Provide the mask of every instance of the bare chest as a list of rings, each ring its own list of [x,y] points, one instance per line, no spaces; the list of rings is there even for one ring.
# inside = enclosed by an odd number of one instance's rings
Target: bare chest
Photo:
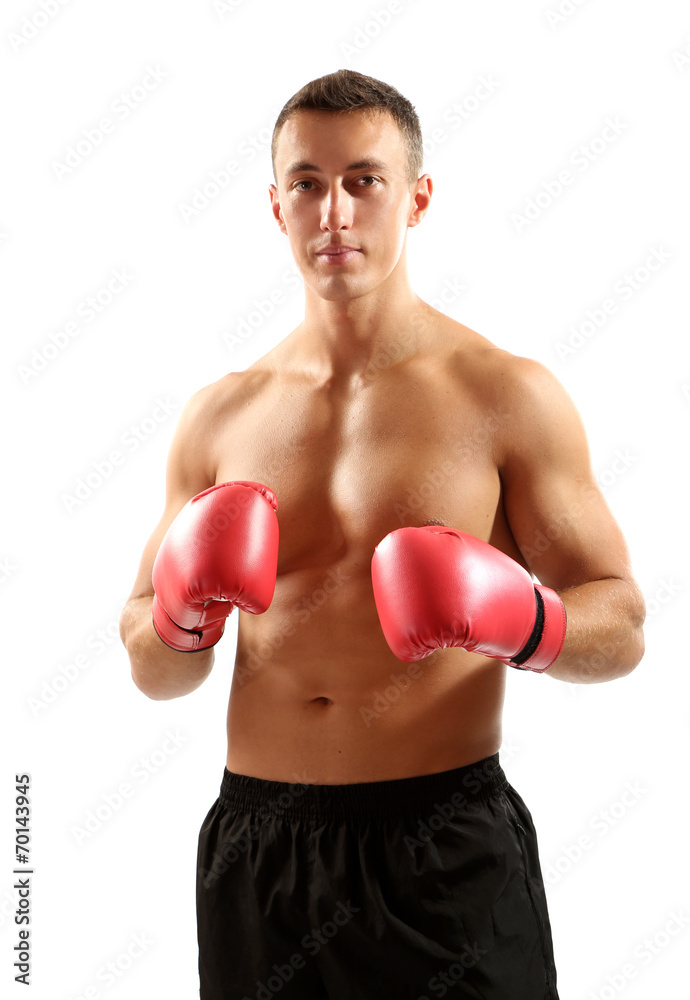
[[[499,479],[492,448],[501,415],[470,393],[465,399],[452,381],[437,375],[431,378],[383,377],[354,392],[318,388],[290,379],[271,379],[216,426],[211,440],[217,481],[253,480],[270,487],[277,495],[280,532],[279,574],[331,565],[343,558],[368,565],[374,548],[385,534],[399,527],[437,522],[470,532],[519,557],[502,512]]]

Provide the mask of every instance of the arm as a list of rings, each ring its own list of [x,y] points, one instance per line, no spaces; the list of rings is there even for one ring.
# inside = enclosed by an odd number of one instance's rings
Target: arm
[[[531,359],[510,357],[510,362],[502,362],[503,403],[511,417],[506,423],[497,463],[502,483],[504,509],[512,534],[528,567],[540,583],[557,591],[567,611],[567,631],[561,654],[547,672],[557,679],[585,683],[607,681],[631,672],[644,655],[643,624],[646,610],[643,596],[633,576],[627,544],[599,488],[591,467],[589,450],[582,422],[569,395],[547,368]]]
[[[147,696],[156,700],[170,699],[187,694],[199,687],[209,674],[215,661],[213,648],[192,652],[182,652],[171,648],[159,638],[152,624],[152,607],[154,592],[152,581],[153,564],[166,531],[186,502],[215,483],[215,471],[209,465],[209,452],[205,421],[210,387],[205,387],[192,396],[181,414],[169,452],[166,476],[166,501],[162,517],[145,546],[135,583],[120,618],[120,636],[129,656],[134,683]]]

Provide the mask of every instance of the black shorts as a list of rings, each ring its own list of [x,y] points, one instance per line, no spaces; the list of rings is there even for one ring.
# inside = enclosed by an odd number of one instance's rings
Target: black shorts
[[[533,820],[521,797],[507,781],[496,754],[474,764],[434,774],[394,780],[340,785],[304,785],[264,780],[225,771],[219,795],[200,829],[197,870],[197,914],[201,1000],[422,1000],[447,996],[452,1000],[558,1000],[551,933]]]

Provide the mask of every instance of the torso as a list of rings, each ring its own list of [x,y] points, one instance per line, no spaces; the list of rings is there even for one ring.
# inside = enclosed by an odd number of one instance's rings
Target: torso
[[[457,648],[441,649],[412,665],[398,660],[386,644],[374,604],[370,568],[375,545],[393,529],[435,522],[453,526],[488,541],[525,566],[505,518],[495,451],[501,423],[500,366],[509,356],[469,329],[435,312],[433,352],[374,368],[365,383],[346,387],[323,384],[289,364],[289,338],[243,373],[233,373],[218,383],[208,427],[216,482],[235,480],[259,481],[277,494],[280,541],[275,597],[266,613],[254,616],[239,610],[238,643],[227,718],[229,770],[268,779],[314,783],[344,783],[392,779],[441,771],[476,761],[499,750],[506,667],[501,662]]]

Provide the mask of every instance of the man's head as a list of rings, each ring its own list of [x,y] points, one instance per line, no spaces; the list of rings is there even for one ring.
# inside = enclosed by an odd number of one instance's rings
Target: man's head
[[[356,298],[382,286],[385,281],[399,293],[407,281],[404,252],[407,229],[418,224],[426,213],[433,188],[428,174],[420,177],[422,162],[421,130],[413,106],[393,88],[354,71],[342,70],[308,84],[287,102],[275,125],[272,148],[275,185],[269,185],[273,213],[283,233],[288,236],[294,257],[307,285],[319,298],[340,301]],[[325,255],[326,247],[349,246],[357,252],[335,258]]]
[[[274,179],[277,184],[276,161],[279,138],[285,123],[299,111],[321,111],[344,114],[355,111],[367,112],[373,117],[386,114],[390,115],[400,131],[405,154],[407,183],[409,187],[421,176],[423,164],[423,152],[422,135],[419,119],[413,106],[402,94],[390,85],[355,71],[343,69],[309,82],[288,100],[281,111],[275,124],[272,137],[271,152]]]

